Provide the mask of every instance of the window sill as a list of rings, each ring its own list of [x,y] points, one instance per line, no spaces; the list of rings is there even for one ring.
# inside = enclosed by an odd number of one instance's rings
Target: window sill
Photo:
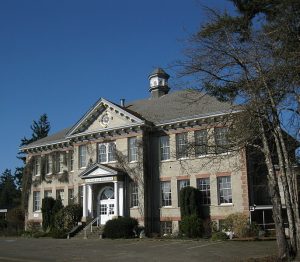
[[[233,206],[234,206],[233,203],[221,203],[223,204],[219,204],[219,206],[224,207],[225,207],[228,206],[226,207]]]
[[[115,160],[114,161],[100,162],[98,163],[103,164],[116,163],[118,162]]]
[[[132,206],[134,207],[130,207],[130,209],[136,210],[140,207],[136,206]]]
[[[168,208],[166,209],[175,208],[172,206],[163,206],[160,208]]]
[[[175,158],[178,160],[187,160],[191,158],[188,157],[183,157],[179,158]]]
[[[40,174],[36,174],[33,176],[38,177],[40,176]]]
[[[169,159],[165,159],[167,160],[161,160],[159,161],[163,163],[166,162],[171,162],[173,160]]]
[[[86,167],[79,167],[79,171],[80,170],[86,169]]]
[[[33,211],[33,213],[41,213],[41,210],[35,210],[37,211]]]
[[[135,160],[133,161],[129,161],[130,165],[132,163],[137,163],[139,161]]]

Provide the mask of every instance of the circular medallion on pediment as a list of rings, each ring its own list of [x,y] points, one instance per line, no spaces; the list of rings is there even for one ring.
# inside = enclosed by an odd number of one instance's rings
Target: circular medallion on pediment
[[[109,124],[110,118],[109,114],[107,113],[105,113],[105,114],[101,116],[100,121],[101,125],[103,125],[105,127]]]

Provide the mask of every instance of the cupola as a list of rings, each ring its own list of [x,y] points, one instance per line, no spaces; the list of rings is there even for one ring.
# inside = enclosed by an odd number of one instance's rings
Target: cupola
[[[168,86],[168,80],[170,76],[161,68],[156,68],[149,76],[148,78],[150,82],[150,86],[149,91],[151,94],[151,98],[158,98],[168,93],[170,89]]]

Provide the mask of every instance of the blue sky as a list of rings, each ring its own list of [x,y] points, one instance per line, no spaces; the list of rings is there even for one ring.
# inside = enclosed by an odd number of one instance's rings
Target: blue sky
[[[0,114],[1,122],[0,135],[2,140],[0,154],[0,174],[7,168],[13,170],[22,163],[15,158],[22,136],[30,137],[31,133],[30,126],[33,120],[37,120],[41,114],[47,113],[51,124],[51,133],[73,125],[95,101],[102,97],[118,103],[121,97],[129,101],[148,97],[148,74],[157,66],[166,68],[175,60],[181,57],[185,39],[199,28],[200,24],[206,20],[201,5],[222,9],[231,5],[225,0],[204,0],[200,1],[190,0],[153,0],[149,1],[133,0],[124,1],[60,0],[43,1],[37,0],[2,0],[0,4]],[[171,76],[175,72],[166,70]]]

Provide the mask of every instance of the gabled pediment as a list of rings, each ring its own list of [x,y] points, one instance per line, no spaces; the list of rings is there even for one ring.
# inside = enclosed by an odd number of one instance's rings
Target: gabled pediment
[[[99,132],[104,131],[108,129],[116,129],[124,127],[139,125],[144,124],[144,121],[125,110],[121,107],[105,99],[101,98],[100,100],[96,102],[94,106],[71,128],[67,135],[68,137],[82,133],[88,133]]]
[[[118,175],[123,173],[120,170],[105,166],[101,164],[97,163],[95,163],[82,172],[79,176],[80,177],[83,179],[96,178],[102,177],[113,176]]]

